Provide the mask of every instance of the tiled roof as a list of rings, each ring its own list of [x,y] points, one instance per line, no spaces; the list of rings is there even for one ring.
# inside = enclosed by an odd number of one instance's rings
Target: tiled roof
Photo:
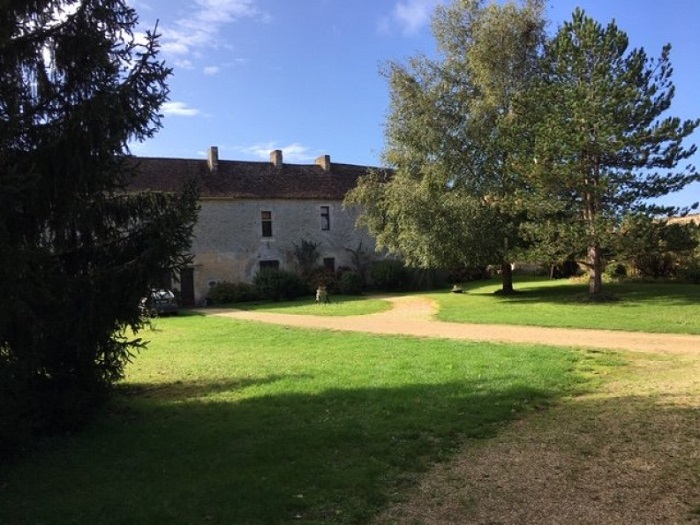
[[[162,158],[150,158],[134,157],[133,161],[137,164],[137,176],[129,186],[133,190],[178,191],[190,177],[196,177],[200,182],[200,199],[298,199],[343,200],[347,192],[356,186],[358,178],[366,174],[370,168],[356,165],[332,163],[330,171],[326,172],[318,165],[283,164],[280,169],[267,162],[255,162],[219,160],[217,171],[210,172],[207,160]]]

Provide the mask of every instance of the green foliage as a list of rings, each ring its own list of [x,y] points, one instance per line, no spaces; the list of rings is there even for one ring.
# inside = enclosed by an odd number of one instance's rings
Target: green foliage
[[[654,279],[675,277],[682,268],[693,261],[693,255],[699,244],[697,236],[698,226],[691,223],[687,224],[670,223],[663,221],[652,219],[642,215],[634,215],[626,218],[622,225],[618,239],[618,253],[622,258],[629,259],[639,276]]]
[[[339,279],[338,286],[340,293],[347,295],[358,295],[362,293],[364,286],[363,279],[357,273],[350,271],[346,271],[341,274]]]
[[[683,280],[689,283],[696,284],[700,284],[700,259],[695,259],[688,261],[680,270],[680,275]]]
[[[0,276],[4,297],[0,305],[0,406],[3,414],[0,435],[43,432],[80,425],[102,399],[109,386],[123,375],[124,366],[142,344],[126,330],[142,328],[139,301],[157,281],[163,270],[177,270],[189,261],[186,255],[196,214],[197,188],[193,182],[179,195],[125,192],[136,168],[128,158],[128,143],[151,137],[160,125],[158,110],[167,96],[166,79],[170,72],[157,57],[157,36],[148,32],[138,39],[132,36],[138,16],[123,0],[47,1],[4,3],[0,15],[0,257]]]
[[[261,270],[254,276],[253,283],[260,295],[264,298],[276,301],[283,300],[290,300],[304,295],[308,295],[309,291],[306,282],[299,276],[291,272],[281,269],[267,268]]]
[[[580,270],[579,265],[573,258],[569,257],[564,260],[564,261],[551,265],[549,273],[549,277],[553,279],[561,279],[574,277],[580,274]]]
[[[320,244],[302,239],[300,245],[293,244],[293,255],[300,274],[303,278],[307,278],[313,271],[319,258],[318,245]]]
[[[214,304],[222,304],[253,301],[257,301],[261,298],[257,288],[251,284],[242,282],[234,283],[223,281],[214,285],[210,290],[207,298]]]
[[[389,292],[404,291],[409,289],[410,279],[410,275],[409,271],[401,261],[392,259],[376,261],[372,264],[371,271],[371,277],[372,283],[376,289]]]
[[[351,257],[352,269],[358,276],[362,286],[366,285],[368,272],[371,264],[371,254],[362,247],[362,240],[360,240],[356,248],[345,248],[346,251],[350,253]]]
[[[627,269],[625,265],[621,263],[614,263],[616,264],[611,264],[607,266],[605,272],[608,277],[612,279],[621,279],[627,277],[628,273]]]
[[[585,253],[584,261],[590,270],[590,294],[601,293],[602,287],[603,251],[611,248],[622,217],[629,212],[672,211],[649,205],[650,200],[678,190],[700,178],[693,167],[680,171],[673,171],[678,164],[695,153],[695,146],[684,148],[682,143],[699,125],[698,119],[681,122],[679,118],[665,116],[672,103],[674,89],[671,79],[670,46],[665,46],[657,60],[650,59],[643,49],[630,49],[627,35],[612,22],[604,27],[578,8],[548,44],[539,68],[538,82],[518,102],[517,129],[531,138],[532,149],[522,151],[521,167],[528,180],[520,189],[518,198],[530,212],[532,241],[553,242],[551,232],[561,226],[556,244],[560,253]]]
[[[522,7],[467,0],[437,9],[433,30],[442,56],[434,61],[423,56],[410,59],[408,66],[389,62],[384,72],[390,84],[391,108],[387,122],[384,161],[395,170],[390,174],[374,173],[364,178],[347,198],[348,203],[362,206],[360,221],[376,237],[378,246],[404,259],[409,266],[419,268],[449,268],[507,262],[519,242],[518,227],[521,217],[509,201],[519,177],[509,162],[510,151],[518,147],[520,135],[511,133],[513,100],[530,83],[543,33],[542,2],[530,0]]]

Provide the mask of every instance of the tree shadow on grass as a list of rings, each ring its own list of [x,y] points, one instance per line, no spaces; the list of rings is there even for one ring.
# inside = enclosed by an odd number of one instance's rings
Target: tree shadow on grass
[[[659,301],[669,305],[696,305],[700,303],[700,286],[678,283],[613,282],[604,284],[603,288],[605,293],[613,296],[617,299],[613,304],[625,307],[636,307],[641,303]],[[588,283],[572,283],[563,279],[560,284],[553,284],[549,281],[544,281],[541,287],[530,281],[519,287],[517,280],[514,284],[516,292],[514,294],[506,295],[480,291],[478,283],[467,293],[466,298],[471,293],[487,297],[491,297],[496,301],[512,305],[537,303],[606,305],[611,303],[604,301],[597,303],[589,300]]]
[[[261,378],[235,378],[216,381],[202,380],[179,381],[163,383],[126,383],[118,385],[117,389],[120,396],[131,397],[136,396],[144,399],[149,398],[156,398],[182,402],[193,399],[222,393],[239,391],[254,386],[259,386],[273,383],[282,379],[289,379],[291,376],[272,375]],[[301,380],[310,376],[297,373],[294,378]]]
[[[516,381],[502,390],[478,381],[390,388],[333,389],[311,394],[265,394],[254,397],[235,397],[257,381],[235,380],[228,381],[177,383],[156,387],[162,395],[123,401],[132,406],[131,414],[112,414],[84,434],[58,442],[1,480],[0,522],[8,523],[351,523],[365,522],[384,504],[390,494],[412,484],[418,474],[436,460],[447,459],[466,438],[492,437],[505,423],[523,411],[545,406],[557,398],[556,390],[539,389]],[[279,378],[270,376],[261,380],[271,385]],[[228,391],[230,398],[223,400],[218,396]]]
[[[698,447],[700,440],[697,430],[698,408],[675,403],[677,396],[649,396],[631,395],[601,399],[596,396],[567,403],[549,412],[534,416],[515,429],[510,428],[476,454],[469,450],[456,461],[428,478],[421,489],[406,492],[397,504],[384,510],[377,523],[656,523],[696,523],[700,512],[700,468],[698,462]]]

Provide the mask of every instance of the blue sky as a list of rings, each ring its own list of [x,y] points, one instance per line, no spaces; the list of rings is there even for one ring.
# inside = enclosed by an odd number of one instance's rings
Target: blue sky
[[[384,143],[383,127],[388,109],[389,94],[385,80],[378,71],[389,59],[403,62],[419,53],[433,56],[435,48],[430,28],[430,14],[440,0],[130,0],[140,16],[143,29],[152,27],[158,19],[163,58],[175,71],[170,80],[170,100],[163,109],[163,128],[152,140],[132,146],[132,153],[141,156],[203,158],[209,145],[218,145],[221,159],[268,160],[271,149],[282,149],[286,163],[311,163],[318,155],[328,154],[336,162],[377,166]],[[649,55],[657,58],[664,43],[671,43],[676,95],[670,114],[686,119],[700,117],[700,0],[551,0],[547,10],[551,31],[568,18],[578,5],[604,25],[614,18],[618,26],[629,34],[631,47],[644,47]],[[700,199],[700,183],[664,201],[683,206]],[[690,141],[700,143],[700,132],[696,132]],[[700,166],[700,154],[692,160]]]

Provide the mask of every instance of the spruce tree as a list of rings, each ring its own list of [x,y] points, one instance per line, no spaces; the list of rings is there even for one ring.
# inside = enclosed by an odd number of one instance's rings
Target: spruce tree
[[[127,191],[136,166],[129,157],[128,143],[150,138],[160,125],[158,110],[167,97],[166,80],[171,71],[157,58],[157,36],[152,32],[136,38],[137,13],[123,0],[8,0],[0,11],[0,280],[4,300],[0,301],[0,441],[20,437],[19,429],[46,430],[76,425],[103,399],[108,387],[123,375],[124,366],[142,342],[129,334],[143,326],[138,303],[164,270],[177,269],[185,263],[196,212],[196,188],[192,183],[179,194],[135,194]]]

